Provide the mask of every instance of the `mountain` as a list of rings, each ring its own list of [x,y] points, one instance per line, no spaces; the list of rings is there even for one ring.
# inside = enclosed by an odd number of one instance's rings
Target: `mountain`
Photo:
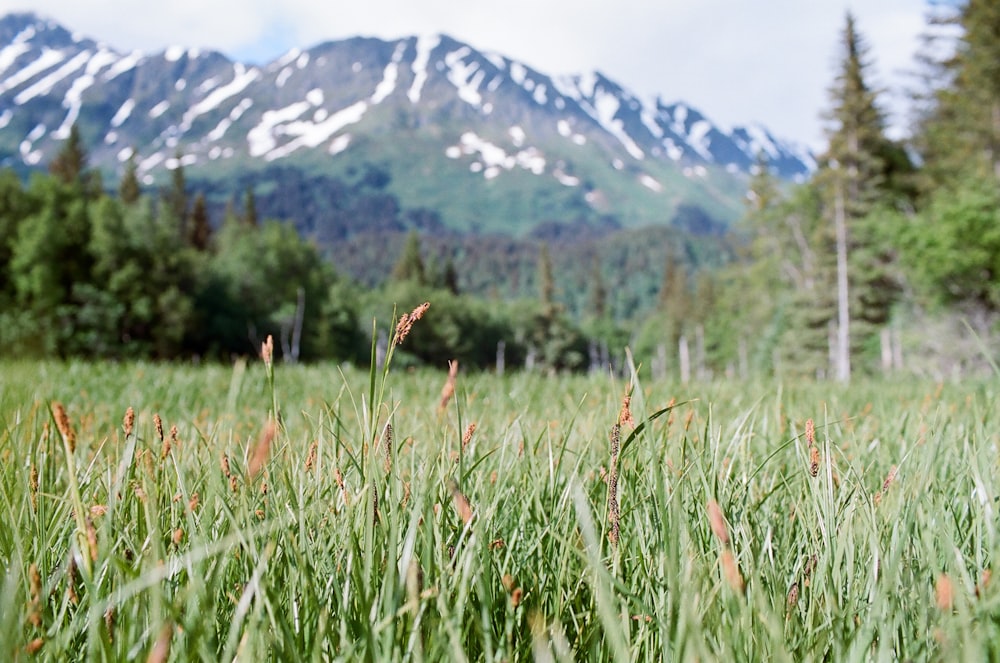
[[[326,245],[371,232],[498,233],[521,238],[562,227],[634,229],[697,218],[693,232],[713,232],[740,214],[747,175],[758,154],[765,154],[775,174],[789,180],[806,177],[815,165],[808,151],[779,140],[762,126],[738,127],[726,133],[686,103],[642,100],[601,73],[563,77],[549,76],[502,55],[487,53],[444,35],[387,40],[360,37],[294,50],[260,67],[234,61],[219,52],[173,47],[159,53],[121,52],[31,13],[14,13],[0,20],[0,164],[23,173],[46,166],[75,122],[89,150],[91,162],[113,183],[133,156],[145,185],[166,183],[169,169],[181,164],[192,187],[208,192],[217,209],[252,187],[262,215],[287,218]]]

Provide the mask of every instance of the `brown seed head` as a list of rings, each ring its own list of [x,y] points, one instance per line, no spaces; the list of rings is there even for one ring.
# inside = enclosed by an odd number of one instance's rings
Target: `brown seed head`
[[[271,444],[276,435],[277,429],[276,422],[272,419],[268,419],[259,437],[249,462],[248,467],[249,476],[252,478],[256,477],[266,462],[269,452]]]
[[[724,516],[718,503],[714,500],[710,500],[707,505],[707,509],[710,526],[713,533],[722,545],[727,546],[730,540]]]
[[[172,535],[172,541],[174,545],[179,545],[183,539],[184,533],[183,528],[178,527],[174,531]]]
[[[457,378],[458,364],[457,359],[449,361],[449,372],[445,383],[442,388],[440,397],[438,411],[442,412],[446,409],[449,402],[455,391],[455,387]]]
[[[745,590],[745,584],[737,563],[730,549],[726,548],[720,555],[720,562],[725,579],[732,589],[742,594]]]
[[[630,403],[631,397],[630,393],[626,393],[623,399],[618,421],[619,425],[626,425],[633,429],[635,428],[635,424],[633,416],[630,409]]]
[[[229,460],[227,454],[223,453],[220,459],[221,468],[224,476],[228,478],[231,477],[231,472]]]
[[[30,496],[33,509],[37,510],[37,498],[39,486],[39,476],[37,466],[33,463],[30,468],[29,481]]]
[[[318,447],[318,441],[314,440],[311,444],[308,451],[304,466],[305,472],[310,472],[314,468],[317,457]]]
[[[462,442],[462,449],[464,453],[470,443],[477,426],[476,422],[471,422],[467,427],[463,435]]]
[[[409,313],[404,313],[398,320],[394,336],[394,343],[398,345],[402,343],[405,338],[410,332],[414,323],[421,318],[430,306],[430,302],[425,302],[415,308]]]
[[[161,443],[164,441],[164,432],[162,419],[158,413],[154,413],[153,417],[153,421],[156,433],[158,438]]]
[[[941,573],[938,577],[935,586],[935,594],[936,604],[939,610],[946,612],[951,611],[954,605],[955,594],[953,584],[947,574]]]
[[[797,605],[799,597],[799,586],[797,582],[794,582],[789,590],[787,597],[786,604],[789,609],[795,608]]]
[[[129,406],[126,411],[123,421],[123,428],[126,438],[132,434],[134,428],[135,414],[133,407]]]
[[[454,480],[450,481],[450,488],[452,495],[455,508],[459,516],[466,525],[470,522],[473,516],[473,512],[467,497],[463,494]]]
[[[52,402],[52,408],[56,423],[57,428],[61,435],[70,452],[74,452],[76,447],[76,435],[63,405],[57,401]]]
[[[522,600],[523,594],[523,589],[520,587],[516,587],[511,593],[511,603],[512,607],[517,608]]]
[[[266,339],[261,345],[261,351],[260,356],[264,363],[266,368],[270,369],[273,363],[273,337],[269,334]]]
[[[44,644],[44,639],[40,637],[34,639],[25,646],[25,654],[32,655],[36,653],[41,649]]]
[[[163,663],[169,659],[171,641],[174,630],[172,623],[167,622],[161,629],[153,648],[147,658],[146,663]]]
[[[809,472],[812,477],[817,477],[818,475],[820,463],[820,454],[817,446],[813,445],[809,447],[810,453],[810,457]]]
[[[392,427],[391,423],[387,423],[383,433],[382,442],[383,451],[384,459],[383,457],[384,470],[386,474],[390,473],[392,466],[392,460],[394,437],[393,427]]]
[[[198,508],[200,499],[198,492],[194,492],[191,496],[188,504],[188,508],[189,512],[194,512]]]
[[[810,418],[805,421],[805,435],[808,446],[812,446],[815,445],[815,425],[813,419]]]

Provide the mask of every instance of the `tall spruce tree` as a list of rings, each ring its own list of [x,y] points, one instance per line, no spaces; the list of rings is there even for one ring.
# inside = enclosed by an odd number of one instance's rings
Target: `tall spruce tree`
[[[141,187],[137,175],[137,166],[135,160],[135,154],[133,150],[126,162],[124,172],[119,185],[119,197],[122,203],[128,205],[132,205],[138,202],[141,196]]]
[[[881,275],[873,281],[870,276],[873,266],[852,263],[850,253],[867,241],[858,231],[859,224],[886,195],[886,156],[890,143],[885,134],[885,118],[877,102],[877,92],[869,83],[868,47],[857,29],[853,15],[848,12],[842,36],[842,55],[837,76],[830,90],[831,107],[826,116],[829,123],[827,134],[828,148],[820,160],[821,165],[814,182],[823,194],[825,216],[829,219],[834,250],[819,253],[835,256],[835,266],[828,272],[833,275],[836,295],[836,318],[830,338],[830,357],[834,374],[839,381],[849,381],[851,374],[852,333],[851,326],[858,293],[851,293],[852,287],[864,290],[882,286]]]

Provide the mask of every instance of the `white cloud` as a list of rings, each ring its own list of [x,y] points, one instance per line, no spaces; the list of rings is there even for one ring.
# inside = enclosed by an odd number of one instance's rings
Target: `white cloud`
[[[307,47],[322,41],[360,35],[393,38],[418,34],[447,33],[480,49],[496,51],[550,74],[579,73],[597,69],[645,98],[660,94],[666,101],[684,100],[723,125],[760,121],[779,135],[818,145],[822,139],[820,113],[827,103],[826,90],[832,80],[847,4],[842,0],[770,0],[765,3],[740,0],[579,0],[573,4],[546,0],[509,0],[499,5],[478,0],[371,0],[349,3],[322,3],[311,0],[176,0],[169,3],[151,3],[141,0],[0,0],[0,13],[27,9],[48,15],[72,29],[122,50],[158,51],[171,44],[217,49],[236,57],[264,62],[295,46]],[[895,93],[883,100],[901,108],[902,71],[910,66],[923,22],[923,0],[882,0],[853,6],[860,31],[871,44],[877,83]]]

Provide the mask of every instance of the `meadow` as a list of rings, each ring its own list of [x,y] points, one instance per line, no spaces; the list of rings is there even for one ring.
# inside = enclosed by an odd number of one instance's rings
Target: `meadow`
[[[716,382],[684,385],[605,375],[488,374],[392,368],[393,341],[384,369],[286,365],[257,358],[229,366],[139,363],[13,362],[0,366],[0,656],[5,660],[181,660],[800,661],[997,660],[1000,656],[1000,591],[990,575],[998,544],[998,384],[868,380],[853,384]]]

